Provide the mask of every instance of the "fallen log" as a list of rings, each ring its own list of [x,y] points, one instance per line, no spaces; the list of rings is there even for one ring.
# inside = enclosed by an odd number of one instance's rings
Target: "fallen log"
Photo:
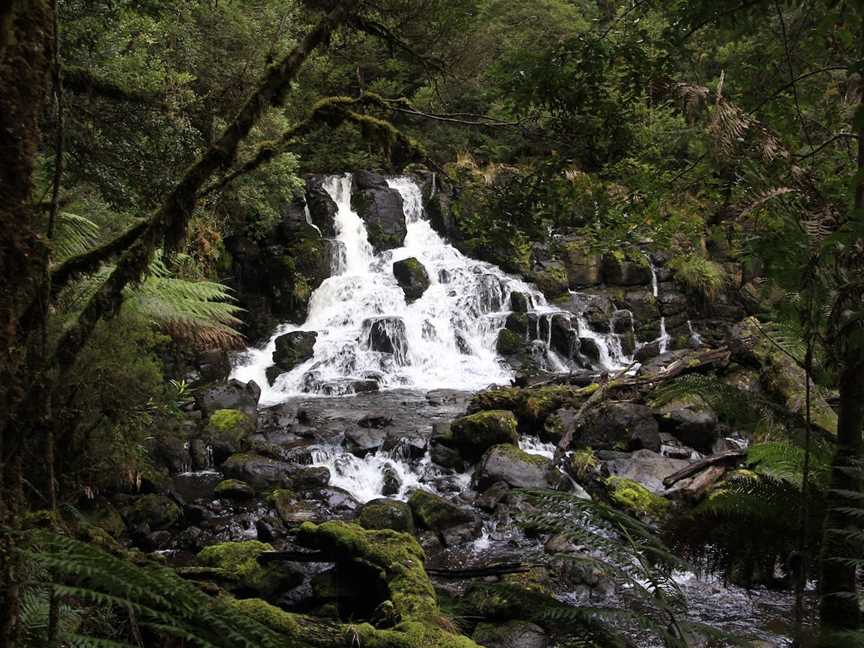
[[[663,485],[667,488],[682,480],[694,475],[709,467],[723,463],[735,464],[746,456],[746,450],[731,450],[710,456],[702,460],[689,465],[663,479]]]

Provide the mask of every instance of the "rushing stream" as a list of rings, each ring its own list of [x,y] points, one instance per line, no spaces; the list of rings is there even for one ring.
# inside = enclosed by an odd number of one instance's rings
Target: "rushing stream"
[[[331,425],[343,415],[347,430],[367,409],[383,410],[394,417],[393,428],[406,435],[421,429],[428,439],[433,422],[454,417],[467,401],[467,394],[453,405],[435,406],[432,390],[460,390],[464,394],[495,384],[508,384],[514,372],[495,352],[496,338],[510,314],[510,296],[515,290],[528,295],[535,315],[541,319],[563,311],[549,305],[540,291],[493,265],[467,257],[443,239],[424,216],[420,187],[410,178],[394,178],[387,183],[402,196],[407,233],[403,246],[376,254],[368,240],[365,222],[351,207],[352,177],[346,175],[329,177],[324,186],[336,205],[333,276],[325,280],[311,297],[307,320],[301,325],[283,324],[262,348],[250,349],[238,358],[232,377],[242,381],[255,380],[262,389],[261,406],[295,403]],[[338,442],[317,444],[312,450],[312,464],[330,469],[330,485],[344,489],[361,503],[382,496],[385,470],[394,475],[399,487],[390,495],[404,500],[413,487],[457,496],[470,490],[471,474],[449,475],[430,461],[428,453],[418,460],[396,450],[379,449],[360,456],[350,453]],[[736,590],[689,578],[684,586],[693,601],[694,619],[749,632],[777,646],[786,646],[785,640],[764,630],[766,620],[754,612],[757,607],[768,616],[787,603],[786,597],[759,594],[756,599]],[[317,331],[312,358],[277,377],[271,386],[264,373],[272,363],[276,337],[292,331]],[[613,370],[629,365],[617,335],[593,331],[582,313],[567,313],[582,340],[589,339],[598,349],[600,369]],[[492,558],[514,548],[517,535],[486,521],[482,536],[466,549],[458,560]],[[419,299],[409,304],[392,271],[393,262],[415,256],[429,273],[430,285]],[[386,318],[389,336],[395,341],[393,354],[373,350],[369,342],[371,322]],[[536,329],[550,368],[564,370],[568,361],[550,350],[550,323]],[[519,443],[525,451],[550,457],[555,447],[525,436]],[[382,392],[352,396],[353,383],[372,379]],[[664,352],[670,340],[663,318],[658,343]],[[655,299],[659,296],[657,276],[652,263],[652,289]],[[700,338],[690,327],[692,339]]]

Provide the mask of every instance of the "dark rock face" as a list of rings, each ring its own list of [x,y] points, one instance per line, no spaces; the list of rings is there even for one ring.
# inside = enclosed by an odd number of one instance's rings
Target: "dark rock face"
[[[618,449],[635,450],[646,448],[659,453],[660,447],[659,427],[650,408],[639,404],[627,402],[606,402],[590,412],[580,421],[574,421],[575,411],[566,409],[558,411],[558,416],[565,430],[575,425],[573,437],[573,445],[581,445],[601,449]]]
[[[398,494],[402,486],[402,481],[393,465],[387,462],[382,468],[382,475],[383,479],[382,490],[382,495],[389,496]]]
[[[481,535],[481,521],[478,515],[469,509],[463,508],[451,503],[443,498],[425,491],[417,490],[410,495],[408,503],[413,513],[415,522],[422,527],[436,533],[442,543],[446,546],[451,546],[475,539]]]
[[[429,286],[430,282],[429,277],[425,268],[415,257],[410,257],[393,263],[393,273],[404,293],[408,304],[420,298]]]
[[[363,331],[364,341],[368,349],[381,352],[393,354],[395,361],[399,364],[407,364],[407,345],[405,325],[403,320],[398,317],[369,318],[363,322]]]
[[[337,205],[323,187],[326,176],[320,175],[311,175],[306,177],[306,200],[311,220],[320,231],[323,236],[331,238],[335,236],[335,216],[337,212]]]
[[[531,305],[531,297],[525,293],[517,291],[513,291],[510,296],[510,310],[516,313],[527,313]]]
[[[404,502],[395,499],[381,498],[369,501],[361,507],[356,518],[356,522],[366,529],[391,529],[397,531],[414,533],[414,522],[411,508]]]
[[[570,241],[564,244],[563,259],[570,288],[575,289],[599,284],[601,280],[600,261],[599,255],[590,253],[587,246],[578,241]]]
[[[403,202],[399,192],[389,187],[383,176],[361,171],[353,173],[353,183],[351,201],[352,208],[366,223],[369,241],[376,252],[403,246],[407,231],[403,209]]]
[[[611,285],[625,286],[646,285],[650,284],[652,279],[651,269],[649,265],[626,260],[620,260],[611,255],[603,256],[601,264],[601,274],[604,283]]]
[[[486,450],[495,445],[502,444],[518,444],[517,420],[512,412],[504,410],[486,410],[457,419],[451,424],[452,442],[453,447],[458,450],[463,458],[472,463],[478,460]]]
[[[554,468],[550,460],[542,456],[529,454],[510,444],[503,444],[492,447],[485,453],[478,466],[475,476],[475,482],[479,490],[484,490],[498,482],[503,482],[514,488],[544,489],[545,488],[558,489],[567,483],[565,478]]]
[[[208,389],[197,397],[198,408],[203,412],[205,416],[209,416],[217,410],[230,409],[239,410],[253,417],[257,416],[257,406],[261,391],[259,386],[253,381],[245,383],[232,379],[225,384]]]
[[[317,337],[317,332],[311,331],[293,331],[275,338],[275,349],[273,353],[273,362],[283,371],[289,371],[298,365],[312,358],[314,354],[313,350]]]

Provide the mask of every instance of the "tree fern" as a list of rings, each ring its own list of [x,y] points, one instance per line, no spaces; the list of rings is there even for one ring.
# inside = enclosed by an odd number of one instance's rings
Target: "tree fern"
[[[68,212],[58,212],[56,226],[52,242],[53,261],[58,262],[85,253],[97,243],[100,235],[100,228],[96,223],[85,217]]]

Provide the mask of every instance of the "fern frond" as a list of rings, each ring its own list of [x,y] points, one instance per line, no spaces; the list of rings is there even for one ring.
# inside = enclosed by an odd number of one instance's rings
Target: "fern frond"
[[[99,226],[88,218],[68,212],[58,212],[52,247],[53,251],[53,262],[61,261],[82,254],[94,246],[99,238]]]

